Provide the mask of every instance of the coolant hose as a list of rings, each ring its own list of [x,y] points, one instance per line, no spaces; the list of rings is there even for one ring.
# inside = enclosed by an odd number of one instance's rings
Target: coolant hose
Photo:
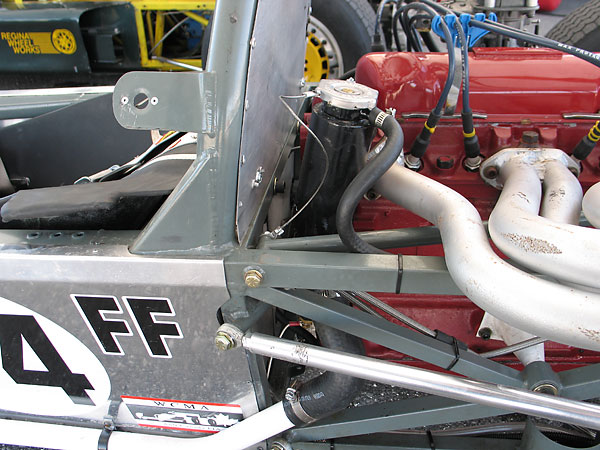
[[[373,125],[382,130],[388,140],[380,152],[370,160],[351,182],[344,192],[337,207],[336,218],[336,226],[341,240],[351,250],[358,253],[385,253],[385,252],[367,243],[360,238],[355,231],[352,223],[355,210],[363,196],[384,173],[396,162],[402,151],[404,140],[402,128],[393,116],[384,112],[378,108],[374,108],[369,115],[369,120]]]
[[[283,405],[288,419],[297,425],[302,425],[332,414],[347,407],[350,403],[362,389],[364,380],[350,376],[328,371],[308,381],[299,388],[297,394],[297,401],[284,400]],[[315,323],[317,334],[323,347],[334,350],[347,352],[358,355],[364,355],[364,347],[361,339],[333,328]]]

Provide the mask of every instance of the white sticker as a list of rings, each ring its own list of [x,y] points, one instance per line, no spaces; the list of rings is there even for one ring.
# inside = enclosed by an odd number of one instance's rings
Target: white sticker
[[[123,401],[136,421],[139,426],[167,429],[211,433],[215,433],[236,424],[243,419],[242,407],[234,404],[223,404],[199,402],[128,396],[122,396]]]
[[[105,408],[110,394],[110,380],[103,366],[87,347],[67,331],[43,316],[21,305],[0,297],[0,409],[26,413],[55,416],[87,414],[96,409]]]

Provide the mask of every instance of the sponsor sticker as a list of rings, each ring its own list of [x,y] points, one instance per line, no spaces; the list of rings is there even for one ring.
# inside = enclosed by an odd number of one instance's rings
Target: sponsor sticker
[[[69,29],[56,29],[51,32],[0,32],[0,41],[6,42],[14,54],[26,55],[47,54],[64,54],[69,55],[74,54],[77,49],[76,40],[74,35]]]
[[[223,404],[153,398],[126,396],[121,396],[123,401],[140,426],[176,430],[210,433],[216,433],[237,423],[243,419],[242,407],[234,404]]]

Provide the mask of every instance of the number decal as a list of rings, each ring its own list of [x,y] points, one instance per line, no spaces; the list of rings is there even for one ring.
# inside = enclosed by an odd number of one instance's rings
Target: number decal
[[[172,358],[171,353],[165,339],[179,339],[183,338],[179,324],[176,322],[158,320],[158,316],[165,316],[172,317],[176,315],[168,298],[154,298],[124,297],[125,306],[134,320],[135,326],[139,333],[150,356],[160,358]]]
[[[118,314],[123,315],[123,311],[117,300],[114,296],[70,295],[73,301],[87,326],[104,354],[120,355],[124,354],[121,346],[116,336],[132,336],[133,334],[127,321],[122,319],[111,318],[107,318],[106,314]]]
[[[33,316],[9,315],[0,315],[0,345],[3,368],[16,383],[23,384],[61,387],[74,403],[95,405],[85,389],[94,389],[84,374],[73,374]],[[26,341],[47,369],[47,371],[25,370],[23,363],[23,340]]]
[[[158,358],[173,358],[167,342],[168,339],[182,339],[183,335],[179,323],[171,320],[164,320],[165,317],[172,317],[176,315],[170,299],[166,298],[140,297],[128,296],[121,299],[139,335],[146,350],[151,357]],[[89,295],[75,294],[70,296],[77,309],[103,353],[109,355],[125,355],[118,337],[133,336],[132,328],[117,298],[113,296],[101,295]]]
[[[62,327],[34,311],[0,296],[0,410],[42,415],[55,416],[86,415],[108,403],[111,390],[110,380],[106,371],[98,359],[84,344]],[[59,309],[56,315],[62,315]]]

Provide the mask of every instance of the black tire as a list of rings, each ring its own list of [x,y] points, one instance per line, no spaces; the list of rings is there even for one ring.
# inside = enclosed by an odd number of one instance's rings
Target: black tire
[[[354,68],[359,58],[370,51],[372,38],[374,32],[376,16],[373,9],[367,0],[312,0],[312,11],[311,16],[317,19],[330,33],[334,37],[341,52],[341,60],[338,67],[331,67],[330,76],[338,77],[349,70]]]
[[[567,15],[548,32],[547,37],[554,40],[581,48],[590,51],[600,51],[600,0],[591,0]]]

